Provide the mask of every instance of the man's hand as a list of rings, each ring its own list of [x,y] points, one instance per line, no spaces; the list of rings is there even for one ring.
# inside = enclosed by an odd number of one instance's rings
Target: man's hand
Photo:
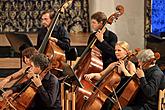
[[[139,79],[140,78],[141,78],[145,76],[143,70],[141,68],[137,68],[137,72],[136,73]]]
[[[12,76],[9,76],[5,78],[1,81],[0,82],[0,89],[1,89],[10,81],[11,77]]]
[[[42,85],[42,83],[39,75],[37,74],[34,75],[32,80],[36,87],[38,87]]]
[[[97,39],[101,42],[105,41],[104,40],[103,35],[106,29],[104,27],[102,30],[98,30],[96,34]]]
[[[53,37],[49,37],[49,41],[50,40],[57,43],[58,41],[58,39]]]

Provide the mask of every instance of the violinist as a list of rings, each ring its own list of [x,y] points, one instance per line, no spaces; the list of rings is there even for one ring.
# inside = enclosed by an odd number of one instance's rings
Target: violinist
[[[115,50],[115,54],[118,60],[119,61],[114,62],[110,64],[109,65],[107,68],[99,73],[92,73],[84,75],[85,79],[89,81],[94,78],[95,80],[99,80],[103,75],[110,72],[113,68],[117,66],[117,72],[120,73],[124,73],[121,75],[123,75],[121,79],[122,80],[120,83],[121,83],[120,85],[122,85],[122,83],[123,80],[123,82],[129,77],[133,75],[136,71],[135,65],[130,61],[126,60],[124,61],[123,59],[128,55],[129,51],[129,44],[127,42],[123,41],[119,41],[116,43]],[[102,110],[109,110],[109,107],[111,107],[111,105],[108,99],[107,99],[103,105],[102,108]]]
[[[7,91],[3,93],[3,97],[5,98],[9,98],[10,95],[17,92],[21,91],[28,83],[29,85],[29,81],[32,80],[32,81],[37,88],[38,88],[36,93],[34,97],[33,98],[31,105],[28,108],[28,110],[61,110],[60,98],[59,87],[59,83],[57,77],[50,73],[52,72],[48,71],[47,72],[45,76],[44,76],[42,80],[40,78],[42,77],[38,75],[49,66],[49,61],[47,57],[43,54],[39,54],[31,57],[31,66],[28,74],[30,79],[23,83],[15,86]]]
[[[52,33],[51,37],[49,37],[49,41],[50,40],[54,42],[63,50],[67,52],[68,50],[69,52],[70,46],[70,40],[67,32],[63,25],[59,24],[55,26]],[[54,19],[55,13],[53,10],[47,10],[45,11],[41,14],[41,19],[42,29],[41,27],[38,31],[37,44],[37,49],[41,46],[42,42],[43,41],[48,30],[52,22],[53,17]]]
[[[140,89],[136,96],[133,104],[129,105],[122,110],[157,110],[158,108],[158,92],[161,88],[161,90],[165,89],[165,84],[162,83],[165,82],[165,77],[163,73],[157,65],[155,64],[156,62],[155,56],[153,51],[150,49],[145,49],[141,51],[137,54],[139,68],[137,68],[137,72],[136,72],[138,79],[139,77],[140,83]],[[155,59],[151,62],[151,59]],[[149,62],[151,63],[148,64],[146,63]],[[148,65],[144,65],[145,64],[146,64]]]
[[[117,38],[116,34],[104,27],[103,29],[103,27],[107,20],[107,16],[102,12],[98,12],[94,13],[91,17],[91,26],[92,28],[95,32],[91,34],[88,40],[88,45],[96,35],[97,39],[97,40],[95,44],[95,45],[101,52],[103,63],[103,69],[104,69],[111,63],[115,61],[116,61],[115,52],[114,50],[116,42],[117,42]]]
[[[34,55],[38,54],[38,51],[33,47],[29,47],[25,49],[22,51],[22,57],[23,61],[25,64],[20,70],[16,72],[11,75],[8,76],[1,81],[0,82],[0,88],[4,88],[5,85],[9,82],[13,80],[20,79],[18,78],[24,74],[26,74],[30,66],[30,57],[32,57]]]

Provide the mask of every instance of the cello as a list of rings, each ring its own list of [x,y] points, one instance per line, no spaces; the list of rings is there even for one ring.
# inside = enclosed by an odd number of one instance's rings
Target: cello
[[[48,32],[47,32],[43,42],[42,43],[42,44],[38,51],[41,53],[43,53],[44,52],[49,58],[52,65],[50,69],[46,69],[45,71],[46,72],[41,73],[41,76],[43,76],[47,73],[46,71],[48,71],[53,68],[54,69],[62,67],[61,62],[61,61],[65,60],[64,55],[60,49],[54,42],[50,41],[49,41],[48,45],[47,45],[48,39],[52,32],[54,27],[55,27],[56,23],[60,13],[64,11],[64,7],[65,8],[72,3],[72,1],[68,1],[64,3],[60,8],[56,14],[56,15],[53,19],[49,29],[48,28]],[[27,109],[28,106],[31,102],[36,92],[36,90],[33,86],[32,88],[31,85],[32,81],[30,84],[29,82],[29,86],[28,84],[25,92],[24,91],[18,95],[14,96],[15,97],[11,99],[13,99],[17,99],[18,100],[14,100],[8,99],[10,100],[5,100],[4,98],[4,100],[0,102],[0,107],[2,110],[7,108],[7,105],[3,105],[6,103],[9,104],[12,108],[13,109],[17,108],[15,109],[22,110]],[[27,81],[26,77],[23,77],[21,80],[21,82],[23,82]],[[46,45],[47,47],[47,48],[45,51]],[[21,107],[19,107],[20,104]],[[4,92],[6,91],[1,91]],[[26,100],[23,99],[28,99]],[[44,75],[42,75],[43,73]],[[18,105],[17,104],[18,102]]]
[[[136,73],[131,77],[127,80],[127,82],[120,88],[121,89],[116,92],[119,92],[123,87],[124,89],[119,97],[118,101],[119,101],[117,105],[117,102],[113,104],[115,105],[112,106],[112,110],[119,110],[120,106],[119,108],[119,103],[121,107],[122,108],[131,103],[135,97],[137,92],[138,92],[139,88],[139,83],[140,83],[138,78],[136,74]],[[154,54],[155,58],[152,58],[147,62],[142,65],[142,68],[148,67],[152,62],[159,59],[160,58],[160,54],[157,52],[155,53]]]
[[[8,99],[4,99],[3,103],[2,101],[1,104],[0,109],[3,110],[26,110],[29,106],[30,105],[32,100],[36,93],[38,88],[35,86],[31,80],[32,79],[31,77],[28,83],[19,93],[15,93],[11,95]],[[42,80],[47,73],[52,67],[51,68],[51,63],[46,69],[42,71],[39,75],[41,79]],[[28,80],[26,79],[25,78],[23,82],[25,82]]]
[[[112,98],[108,96],[113,93],[114,89],[117,87],[120,82],[121,78],[121,73],[118,73],[117,70],[117,66],[116,66],[109,72],[108,72],[102,76],[102,77],[98,82],[98,83],[94,85],[94,88],[90,96],[87,97],[89,98],[86,98],[84,102],[81,106],[81,110],[85,110],[92,109],[98,110],[101,109],[101,108],[103,104],[107,98],[113,102],[116,101]],[[138,52],[136,52],[134,53],[129,54],[123,59],[126,63],[132,56]]]

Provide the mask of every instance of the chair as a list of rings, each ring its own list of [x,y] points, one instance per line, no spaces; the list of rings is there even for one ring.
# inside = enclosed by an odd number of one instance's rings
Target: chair
[[[165,110],[165,89],[163,90],[159,90],[159,95],[158,106],[158,110]]]
[[[75,61],[77,59],[78,55],[77,49],[75,47],[71,47],[69,51],[67,52],[66,53],[66,60],[69,61],[70,61],[70,67],[72,65],[72,61]]]
[[[61,102],[62,110],[75,110],[75,99],[76,101],[75,96],[75,92],[71,91],[71,92],[65,88],[65,84],[68,84],[64,82],[62,83],[61,84]]]

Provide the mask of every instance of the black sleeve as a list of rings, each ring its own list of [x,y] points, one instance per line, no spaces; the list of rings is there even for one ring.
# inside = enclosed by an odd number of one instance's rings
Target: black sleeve
[[[104,41],[99,44],[101,45],[98,45],[98,47],[103,53],[107,55],[114,56],[115,50],[115,46],[117,42],[118,39],[117,38],[116,34],[112,33],[114,32],[108,31],[104,34]]]
[[[52,34],[52,37],[54,37],[58,39],[57,45],[63,50],[68,51],[69,51],[70,47],[70,39],[68,35],[68,33],[64,27],[63,25],[60,25],[56,26]]]
[[[59,90],[59,83],[57,78],[52,75],[51,76],[49,79],[49,83],[48,81],[50,87],[46,89],[45,89],[43,85],[38,88],[38,94],[40,95],[41,99],[42,100],[45,105],[46,103],[46,106],[53,106],[53,105],[56,101],[58,96]]]
[[[150,76],[150,77],[147,81],[145,77],[140,78],[140,86],[142,90],[147,97],[151,97],[156,94],[159,88],[160,82],[161,82],[161,78],[159,74],[158,75],[156,71],[155,70],[152,74],[151,72],[152,76]]]

